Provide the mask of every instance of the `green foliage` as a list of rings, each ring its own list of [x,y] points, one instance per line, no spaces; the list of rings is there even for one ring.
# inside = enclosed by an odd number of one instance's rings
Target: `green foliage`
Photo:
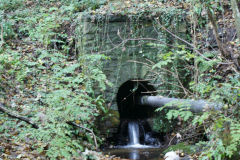
[[[202,153],[203,159],[211,158],[213,157],[217,159],[224,159],[228,158],[237,159],[239,158],[238,151],[240,146],[239,131],[239,124],[240,126],[239,119],[239,92],[240,94],[239,85],[240,85],[239,80],[239,75],[237,74],[231,78],[227,82],[223,83],[219,83],[215,82],[215,88],[211,89],[211,93],[210,98],[218,102],[222,102],[224,110],[224,113],[218,112],[207,112],[194,118],[193,123],[197,123],[200,124],[205,125],[210,122],[209,129],[205,131],[210,134],[210,140],[207,144],[207,146],[215,150],[207,150]],[[205,79],[204,87],[210,85],[212,85],[209,81]],[[210,79],[211,81],[214,79]],[[214,78],[216,77],[211,77]],[[205,90],[200,90],[203,91]]]
[[[198,55],[193,52],[188,50],[183,47],[179,47],[179,49],[173,49],[167,52],[162,53],[158,57],[159,62],[152,66],[152,69],[161,73],[160,76],[164,75],[160,89],[165,91],[170,90],[174,92],[161,92],[161,95],[164,95],[176,97],[184,97],[183,94],[178,94],[177,90],[182,92],[187,97],[198,99],[204,99],[219,104],[223,107],[221,111],[205,111],[201,114],[195,115],[186,110],[186,106],[179,104],[173,104],[177,108],[165,110],[165,107],[156,110],[158,115],[155,119],[154,124],[154,128],[159,131],[169,132],[173,130],[177,133],[176,128],[171,127],[175,125],[179,117],[185,122],[184,126],[190,125],[191,126],[203,126],[204,130],[204,134],[208,136],[208,141],[202,141],[198,143],[201,153],[200,159],[239,159],[239,154],[238,152],[240,147],[239,130],[239,106],[240,90],[239,73],[234,71],[226,77],[227,76],[216,67],[224,60],[214,52],[208,51],[200,55]]]
[[[239,121],[237,121],[220,113],[213,113],[209,114],[209,113],[195,118],[194,123],[197,122],[200,124],[207,123],[210,119],[212,122],[211,126],[206,132],[210,134],[209,138],[209,142],[200,142],[198,145],[205,149],[203,153],[202,151],[202,159],[238,159],[239,157],[238,151],[240,146],[239,125],[240,127]],[[211,148],[213,149],[208,149]]]
[[[174,119],[169,120],[166,115],[168,112],[168,110],[166,109],[162,109],[160,113],[156,114],[158,115],[153,118],[153,130],[157,132],[168,133],[174,130],[175,126],[177,125],[177,121],[173,120]]]
[[[184,121],[190,120],[188,119],[193,116],[192,112],[188,111],[175,110],[171,110],[167,113],[166,117],[167,115],[167,119],[171,120],[172,119],[177,119],[175,118],[179,117],[183,118],[183,122]]]
[[[199,145],[202,150],[201,159],[238,159],[239,157],[238,151],[240,146],[239,131],[239,106],[240,90],[239,73],[232,74],[226,78],[222,76],[216,68],[216,66],[222,61],[219,57],[210,52],[206,52],[201,56],[196,56],[188,51],[183,50],[179,51],[173,51],[165,53],[160,56],[161,61],[153,66],[153,69],[158,69],[162,70],[169,69],[165,72],[175,73],[171,69],[174,67],[177,72],[179,81],[177,81],[177,85],[182,82],[181,76],[185,77],[185,74],[176,69],[180,65],[188,66],[194,61],[198,77],[197,81],[191,80],[188,81],[189,87],[185,89],[199,96],[198,98],[206,99],[222,105],[223,109],[222,111],[206,111],[199,115],[194,115],[189,111],[185,110],[187,106],[183,104],[167,104],[166,107],[169,105],[179,107],[179,109],[171,109],[165,114],[162,111],[164,107],[157,109],[160,120],[165,115],[165,118],[169,120],[170,124],[169,126],[177,121],[171,121],[180,117],[181,117],[183,121],[187,122],[186,124],[197,126],[204,126],[206,135],[207,134],[210,141],[204,142],[199,142]],[[160,129],[165,125],[160,121],[155,121],[154,127]],[[184,71],[193,76],[194,71]],[[180,97],[176,93],[172,95],[174,96]],[[177,86],[181,88],[181,84]],[[207,62],[206,57],[209,59]]]
[[[176,48],[171,49],[170,51],[164,52],[158,55],[157,60],[158,58],[158,63],[152,66],[152,69],[157,72],[161,73],[161,81],[160,79],[162,86],[158,87],[163,91],[159,94],[163,95],[167,94],[168,96],[183,97],[185,93],[186,94],[189,94],[189,91],[187,90],[188,84],[188,82],[192,80],[191,73],[192,75],[193,70],[189,69],[193,62],[195,55],[193,54],[182,45],[178,45],[178,47]],[[184,85],[186,88],[185,90],[183,87]],[[160,77],[155,77],[158,78]]]
[[[178,143],[178,144],[170,146],[170,147],[163,151],[163,155],[164,154],[171,151],[181,151],[188,154],[191,154],[196,151],[197,147],[192,145],[190,145],[183,143]]]
[[[17,10],[16,9],[24,6],[25,0],[1,0],[0,5],[0,10],[11,11]]]
[[[185,122],[186,122],[192,119],[193,115],[193,113],[192,112],[187,110],[189,106],[188,105],[183,103],[181,105],[179,102],[175,102],[173,101],[160,108],[156,109],[156,113],[157,111],[159,115],[154,119],[154,130],[160,131],[163,132],[169,132],[173,131],[176,127],[177,123],[176,119],[180,118]],[[167,107],[169,106],[176,106],[175,109],[170,109],[170,111]]]
[[[21,56],[17,53],[13,52],[9,54],[4,54],[1,57],[1,67],[5,69],[2,73],[6,76],[11,77],[16,79],[15,83],[19,84],[21,88],[29,87],[35,98],[32,104],[25,101],[25,109],[27,105],[31,112],[28,116],[32,116],[35,123],[36,123],[41,127],[37,130],[28,127],[20,128],[16,128],[21,131],[19,136],[26,139],[26,136],[36,142],[36,149],[40,152],[44,151],[44,147],[48,146],[46,153],[50,158],[54,159],[58,157],[64,157],[69,159],[78,153],[77,151],[83,151],[84,147],[86,147],[94,149],[93,143],[94,143],[89,133],[84,130],[80,131],[76,131],[66,123],[70,121],[76,121],[89,128],[93,128],[95,118],[99,113],[98,108],[104,108],[96,105],[103,105],[104,101],[100,96],[95,95],[93,87],[96,86],[104,91],[105,87],[105,77],[99,68],[93,66],[93,62],[91,68],[95,72],[89,72],[87,75],[80,71],[85,67],[76,62],[74,63],[67,61],[66,56],[63,56],[59,53],[53,53],[43,50],[39,56],[35,61],[23,60]],[[87,59],[90,63],[98,60],[95,56],[88,56]],[[2,77],[2,93],[6,92],[3,85],[8,82]],[[74,135],[82,132],[86,132],[86,133],[76,139]],[[10,129],[12,125],[6,122],[5,122],[3,128],[6,124]],[[50,67],[47,65],[54,62],[54,64]],[[32,87],[36,87],[33,91]],[[100,101],[103,103],[96,103]],[[29,79],[33,79],[30,82]]]
[[[15,33],[13,29],[14,21],[14,20],[5,19],[4,16],[5,16],[4,12],[0,10],[0,25],[1,41],[3,41],[5,39],[13,38],[15,35]]]
[[[110,85],[107,81],[106,77],[102,71],[102,61],[109,58],[102,54],[93,55],[82,52],[78,53],[73,47],[79,47],[75,40],[81,36],[74,30],[67,32],[65,27],[74,20],[77,6],[69,2],[64,1],[61,7],[52,5],[53,1],[40,1],[33,9],[27,8],[23,9],[19,8],[24,2],[20,0],[12,1],[1,1],[0,4],[5,10],[0,16],[0,23],[3,27],[4,39],[5,43],[0,53],[0,102],[7,100],[7,105],[13,107],[12,110],[16,110],[20,114],[29,118],[40,127],[37,129],[32,128],[23,122],[17,122],[10,119],[2,114],[0,116],[0,128],[1,138],[11,137],[11,132],[17,132],[16,141],[25,141],[27,139],[33,144],[33,148],[40,153],[46,153],[46,156],[51,159],[73,159],[74,157],[89,156],[81,153],[87,148],[94,151],[95,147],[92,133],[82,128],[75,128],[67,122],[74,122],[79,125],[93,130],[99,141],[98,132],[94,124],[99,112],[105,110],[105,101],[102,94],[106,88],[106,85]],[[19,37],[18,42],[20,46],[13,43],[13,37]],[[5,12],[12,12],[5,20]]]
[[[190,20],[191,27],[186,32],[198,31],[209,24],[206,12],[208,8],[212,14],[224,10],[219,0],[197,1],[189,0],[185,1],[181,0],[175,1],[167,6],[160,3],[156,5],[154,1],[142,1],[138,4],[128,1],[132,3],[111,3],[105,0],[40,0],[36,1],[16,0],[0,0],[0,103],[5,102],[11,109],[30,119],[39,126],[38,130],[32,128],[23,122],[15,121],[0,112],[0,139],[11,138],[15,133],[17,141],[31,141],[33,149],[45,154],[51,159],[74,159],[80,155],[91,158],[83,153],[85,148],[94,149],[93,135],[82,128],[75,128],[66,122],[73,121],[96,132],[98,142],[101,141],[95,126],[96,117],[102,112],[106,114],[110,111],[105,108],[103,92],[109,84],[106,77],[102,71],[102,61],[109,59],[103,54],[88,54],[80,44],[82,35],[78,30],[81,26],[76,20],[80,12],[92,9],[94,15],[98,11],[102,13],[109,12],[116,14],[135,14],[134,23],[143,15],[154,17],[161,14],[160,19],[155,19],[154,26],[159,33],[157,38],[162,44],[153,41],[146,43],[143,48],[155,48],[155,55],[142,54],[142,58],[147,58],[158,62],[151,67],[150,71],[159,74],[160,78],[156,76],[156,81],[160,82],[159,93],[164,96],[186,98],[204,99],[222,104],[224,109],[220,112],[206,111],[202,114],[195,115],[186,110],[187,106],[176,104],[179,108],[169,109],[164,107],[157,112],[158,116],[154,120],[154,130],[164,132],[170,132],[176,128],[177,120],[181,118],[185,123],[184,125],[203,126],[208,137],[208,141],[198,143],[202,150],[201,159],[239,159],[240,139],[239,107],[240,93],[240,74],[229,65],[230,74],[222,72],[221,63],[225,61],[217,52],[205,51],[200,54],[195,52],[198,47],[202,49],[202,46],[197,46],[198,39],[192,41],[193,34],[183,38],[180,33],[175,33],[185,21]],[[173,40],[172,35],[163,30],[162,25],[182,38],[191,41],[196,47],[189,49],[179,41],[174,44],[174,48],[164,44],[172,44]],[[141,31],[137,25],[132,26],[134,39],[141,37]],[[98,50],[100,46],[93,46],[93,50]],[[100,10],[105,2],[109,5]],[[161,0],[157,2],[169,3],[165,0]],[[124,4],[125,9],[120,8]],[[148,53],[147,50],[142,52]]]
[[[99,7],[105,3],[106,3],[106,0],[82,0],[81,3],[81,4],[84,8],[88,8],[92,10],[95,10],[99,8]]]

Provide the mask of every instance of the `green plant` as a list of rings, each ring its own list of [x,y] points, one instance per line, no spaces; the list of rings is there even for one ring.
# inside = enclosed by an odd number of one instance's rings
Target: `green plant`
[[[191,95],[191,91],[189,90],[189,86],[188,82],[192,80],[192,76],[193,70],[189,69],[192,63],[195,56],[195,55],[185,48],[185,46],[180,45],[176,48],[174,48],[169,51],[168,52],[159,54],[157,60],[158,58],[158,63],[154,64],[151,68],[156,71],[154,72],[159,72],[161,76],[155,78],[160,78],[161,83],[163,84],[160,88],[162,91],[162,95],[168,94],[168,96],[177,96],[183,97],[187,95]]]
[[[11,11],[15,10],[20,7],[23,7],[24,6],[25,0],[2,0],[0,3],[0,10]]]
[[[158,118],[162,121],[155,121],[154,127],[160,130],[164,125],[163,120],[167,118],[169,124],[168,126],[174,125],[179,117],[186,122],[184,126],[201,126],[205,129],[203,134],[207,135],[208,140],[199,142],[198,144],[201,151],[200,159],[238,159],[239,157],[238,151],[240,146],[239,131],[239,96],[240,91],[239,74],[238,72],[231,75],[226,78],[222,75],[216,67],[221,63],[222,59],[212,52],[207,52],[200,56],[194,56],[196,55],[186,50],[178,51],[177,50],[160,55],[160,61],[153,66],[153,69],[159,69],[167,75],[170,73],[175,74],[174,78],[178,80],[175,83],[174,88],[180,88],[186,91],[187,95],[190,96],[198,95],[198,98],[207,99],[209,101],[221,104],[223,110],[219,111],[212,111],[208,110],[201,114],[193,114],[189,111],[186,111],[186,106],[183,104],[167,104],[166,107],[169,105],[179,106],[179,109],[173,109],[165,110],[166,114],[164,115],[162,111],[165,107],[158,109]],[[197,79],[189,79],[184,83],[181,77],[185,77],[186,73],[194,77],[196,76],[194,70],[185,72],[186,70],[182,72],[177,68],[181,65],[186,66],[185,68],[195,63],[195,70],[197,70]],[[180,96],[176,93],[172,93],[173,96],[178,97]],[[169,77],[164,81],[169,82]],[[184,135],[184,131],[180,134]],[[177,132],[175,126],[175,132]],[[188,85],[180,85],[184,84]]]
[[[90,10],[95,10],[99,8],[99,7],[105,3],[106,3],[106,0],[83,0],[82,2],[81,0],[81,5],[85,8],[92,9]]]
[[[177,123],[178,122],[172,119],[169,120],[166,116],[166,113],[168,113],[168,110],[166,109],[162,109],[160,112],[159,110],[157,114],[153,119],[153,130],[157,132],[168,133],[172,132],[174,129]]]
[[[206,149],[202,154],[202,159],[212,159],[212,157],[219,159],[239,159],[238,150],[240,145],[239,132],[239,117],[238,115],[239,111],[238,107],[239,107],[239,86],[240,85],[238,80],[240,75],[236,74],[235,76],[231,77],[228,82],[223,83],[219,83],[215,82],[214,86],[218,86],[211,89],[211,93],[210,98],[217,102],[221,102],[223,105],[223,112],[206,112],[203,114],[195,117],[193,121],[194,124],[199,123],[197,124],[206,125],[207,130],[206,131],[209,135],[209,142],[206,142],[206,144],[209,148],[213,148],[213,150]],[[206,80],[207,83],[203,84],[207,86],[212,84],[208,82],[209,80]],[[211,81],[216,77],[212,77]],[[204,89],[200,91],[205,92]]]
[[[102,94],[106,88],[106,85],[110,85],[107,81],[106,77],[102,71],[102,61],[109,58],[102,54],[90,55],[82,50],[73,57],[72,49],[72,45],[77,48],[78,44],[73,40],[80,36],[73,31],[68,33],[62,32],[63,28],[71,22],[75,16],[76,6],[70,2],[63,2],[61,8],[52,5],[52,1],[39,1],[39,3],[29,3],[33,8],[22,9],[19,5],[24,1],[19,0],[12,4],[13,1],[6,1],[0,2],[0,4],[5,6],[5,11],[0,17],[0,23],[3,27],[4,39],[5,44],[0,53],[0,102],[3,103],[8,98],[7,106],[11,106],[10,109],[30,119],[38,125],[39,129],[32,128],[24,122],[13,120],[1,113],[0,118],[1,128],[0,126],[1,139],[6,139],[11,137],[11,133],[16,133],[15,140],[23,143],[27,138],[32,145],[33,149],[40,153],[44,153],[49,159],[70,159],[78,157],[88,157],[88,154],[83,154],[84,149],[94,150],[96,146],[95,137],[98,142],[102,142],[98,135],[97,127],[95,127],[95,121],[100,112],[105,110],[105,101]],[[5,12],[13,12],[7,16],[9,21],[4,20]],[[16,36],[19,44],[14,44],[12,38]],[[70,125],[72,121],[76,126]],[[15,8],[15,5],[21,8]],[[97,134],[93,136],[92,132]]]

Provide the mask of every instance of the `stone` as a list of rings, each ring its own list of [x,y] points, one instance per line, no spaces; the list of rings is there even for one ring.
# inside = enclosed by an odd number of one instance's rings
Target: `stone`
[[[148,64],[152,61],[155,63],[157,55],[162,52],[162,48],[159,45],[157,41],[148,40],[141,40],[141,38],[160,39],[163,43],[168,42],[171,37],[167,35],[162,33],[161,30],[156,30],[156,26],[154,26],[154,20],[152,20],[142,17],[138,19],[132,20],[125,16],[117,15],[88,15],[80,14],[79,17],[79,23],[78,21],[79,28],[78,32],[83,33],[78,35],[79,48],[83,48],[84,53],[89,54],[104,54],[110,58],[104,62],[103,71],[107,78],[113,85],[113,87],[108,87],[104,94],[106,99],[106,103],[111,103],[111,109],[117,110],[117,108],[115,96],[121,84],[125,82],[130,79],[137,79],[135,78],[145,79],[152,76],[150,71],[149,73],[149,67],[144,64]],[[174,30],[177,32],[181,32],[181,35],[183,35],[187,24],[183,23],[178,29],[179,31]],[[159,80],[155,78],[155,83],[159,82]],[[128,39],[135,39],[133,40],[126,40]],[[147,59],[151,60],[149,61],[145,59]]]
[[[173,151],[169,151],[171,152],[167,152],[164,156],[165,160],[180,160],[180,159],[179,155],[175,152]]]

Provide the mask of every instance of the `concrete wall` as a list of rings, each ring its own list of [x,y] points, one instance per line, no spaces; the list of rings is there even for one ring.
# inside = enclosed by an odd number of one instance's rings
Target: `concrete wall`
[[[79,22],[81,35],[79,43],[83,50],[87,54],[104,54],[110,57],[110,60],[106,60],[104,63],[104,73],[106,74],[107,78],[113,85],[113,87],[109,87],[105,93],[105,96],[112,109],[117,110],[116,101],[116,94],[118,89],[121,84],[130,79],[139,78],[145,79],[147,78],[151,78],[152,74],[149,69],[144,63],[151,63],[145,59],[149,59],[156,63],[157,55],[161,53],[162,49],[160,45],[157,46],[152,44],[155,41],[147,40],[141,40],[141,38],[161,39],[162,42],[167,43],[172,40],[167,35],[160,32],[155,26],[153,21],[145,20],[138,20],[124,17],[108,16],[100,18],[96,20],[96,16],[94,17],[88,17],[81,15],[79,19]],[[178,30],[183,33],[187,31],[184,26]],[[127,41],[127,39],[140,39],[138,40],[132,40]]]

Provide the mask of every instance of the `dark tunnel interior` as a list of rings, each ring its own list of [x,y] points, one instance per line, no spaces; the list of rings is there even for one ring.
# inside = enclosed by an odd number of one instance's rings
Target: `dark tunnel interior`
[[[138,104],[138,100],[139,102],[141,96],[146,95],[155,95],[156,90],[155,89],[148,81],[144,80],[136,79],[131,79],[133,80],[129,80],[123,83],[120,87],[117,94],[117,100],[118,110],[120,115],[120,119],[142,119],[147,118],[153,114],[154,110],[154,109],[148,106],[141,106]]]

